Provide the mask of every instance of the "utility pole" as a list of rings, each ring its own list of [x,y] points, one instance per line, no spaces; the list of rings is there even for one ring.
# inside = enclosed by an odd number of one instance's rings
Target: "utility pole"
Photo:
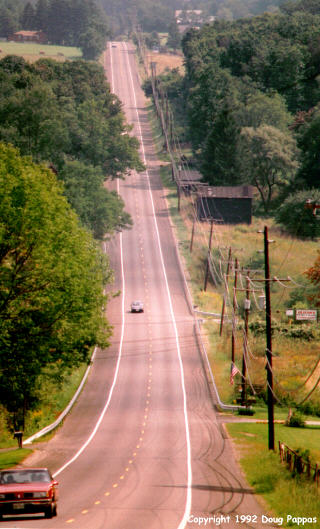
[[[242,374],[242,383],[241,404],[245,405],[246,401],[246,367],[248,343],[248,326],[250,307],[250,283],[249,272],[248,270],[246,280],[246,288],[245,311],[245,323],[244,330],[243,351]]]
[[[190,253],[192,253],[193,247],[194,234],[195,230],[196,216],[196,212],[194,215],[192,230],[190,245]]]
[[[265,225],[264,232],[264,248],[265,270],[265,279],[256,279],[254,280],[264,282],[265,286],[265,299],[266,321],[266,355],[267,363],[266,367],[267,373],[267,387],[268,415],[268,446],[270,450],[274,450],[275,447],[274,442],[274,403],[273,380],[273,371],[272,366],[273,362],[272,343],[272,332],[271,309],[271,302],[270,287],[271,281],[282,281],[280,282],[292,281],[289,279],[270,278],[269,251],[269,246],[270,242],[275,242],[268,239],[268,227]]]
[[[269,450],[274,450],[275,447],[274,442],[274,407],[273,384],[272,359],[272,336],[271,313],[270,281],[269,251],[268,228],[266,225],[264,231],[264,245],[265,267],[265,285],[266,307],[266,341],[267,349],[266,347],[267,367],[266,365],[267,373],[267,381],[268,389],[267,387],[268,403],[268,444]]]
[[[222,307],[220,323],[220,337],[222,334],[224,319],[225,310],[226,300],[226,295],[224,295],[223,299],[223,303]],[[227,286],[230,268],[232,252],[232,248],[230,247],[229,249],[227,265],[226,277],[226,281],[225,284],[227,290]]]
[[[208,247],[207,258],[206,269],[204,285],[204,291],[206,291],[207,287],[208,278],[209,272],[209,261],[211,253],[212,242],[213,228],[213,219],[211,219],[211,223],[209,240]]]
[[[232,326],[232,340],[231,347],[232,345],[231,352],[231,361],[232,365],[234,364],[235,360],[235,321],[236,301],[236,291],[237,287],[238,271],[238,260],[236,257],[235,262],[235,269],[234,284],[233,305]]]

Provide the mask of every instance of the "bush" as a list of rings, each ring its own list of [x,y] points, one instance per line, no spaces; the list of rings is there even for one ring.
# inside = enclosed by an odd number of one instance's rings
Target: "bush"
[[[313,213],[312,209],[307,209],[305,206],[307,200],[319,203],[320,197],[320,191],[315,189],[305,191],[300,191],[290,195],[287,198],[279,208],[275,216],[277,223],[286,231],[290,234],[297,237],[314,239],[315,238],[320,237],[320,223],[316,216]]]
[[[305,426],[305,422],[301,414],[296,412],[295,412],[290,416],[289,416],[285,423],[285,425],[289,427],[304,428]]]

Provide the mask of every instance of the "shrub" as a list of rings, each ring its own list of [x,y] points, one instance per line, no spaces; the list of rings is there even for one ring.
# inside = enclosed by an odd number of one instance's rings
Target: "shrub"
[[[287,198],[279,208],[275,216],[276,220],[281,227],[290,234],[297,237],[314,239],[320,236],[320,222],[313,213],[312,209],[307,209],[305,206],[307,200],[319,202],[320,198],[320,191],[313,188],[312,190],[300,191],[290,195]]]
[[[304,428],[305,426],[305,422],[301,414],[296,412],[295,412],[290,416],[289,416],[285,423],[285,425],[289,427]]]

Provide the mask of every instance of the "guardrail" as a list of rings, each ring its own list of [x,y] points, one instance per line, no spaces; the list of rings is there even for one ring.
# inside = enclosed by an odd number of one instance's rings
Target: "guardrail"
[[[95,347],[89,364],[86,371],[76,392],[71,400],[65,409],[53,423],[45,427],[41,430],[33,435],[22,442],[23,445],[31,444],[32,442],[49,433],[59,426],[65,417],[69,412],[73,406],[82,390],[85,383],[89,374],[91,367],[96,355],[97,347]]]
[[[304,459],[302,455],[299,454],[285,444],[279,441],[279,449],[280,459],[281,463],[286,463],[289,470],[298,474],[306,474],[307,478],[312,479],[319,487],[320,477],[320,469],[318,464],[312,465],[310,461]]]

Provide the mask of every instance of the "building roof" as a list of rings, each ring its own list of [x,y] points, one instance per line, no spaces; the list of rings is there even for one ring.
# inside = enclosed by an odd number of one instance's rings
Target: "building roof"
[[[179,169],[179,180],[188,181],[188,180],[193,181],[201,181],[202,178],[202,174],[198,171],[194,170],[185,170],[183,167],[180,171]]]
[[[218,187],[213,186],[203,187],[197,194],[202,197],[213,198],[253,198],[253,190],[252,186],[246,185],[248,186],[216,186]]]
[[[35,36],[42,32],[42,30],[32,31],[26,30],[22,30],[14,33],[14,35],[31,36]]]

